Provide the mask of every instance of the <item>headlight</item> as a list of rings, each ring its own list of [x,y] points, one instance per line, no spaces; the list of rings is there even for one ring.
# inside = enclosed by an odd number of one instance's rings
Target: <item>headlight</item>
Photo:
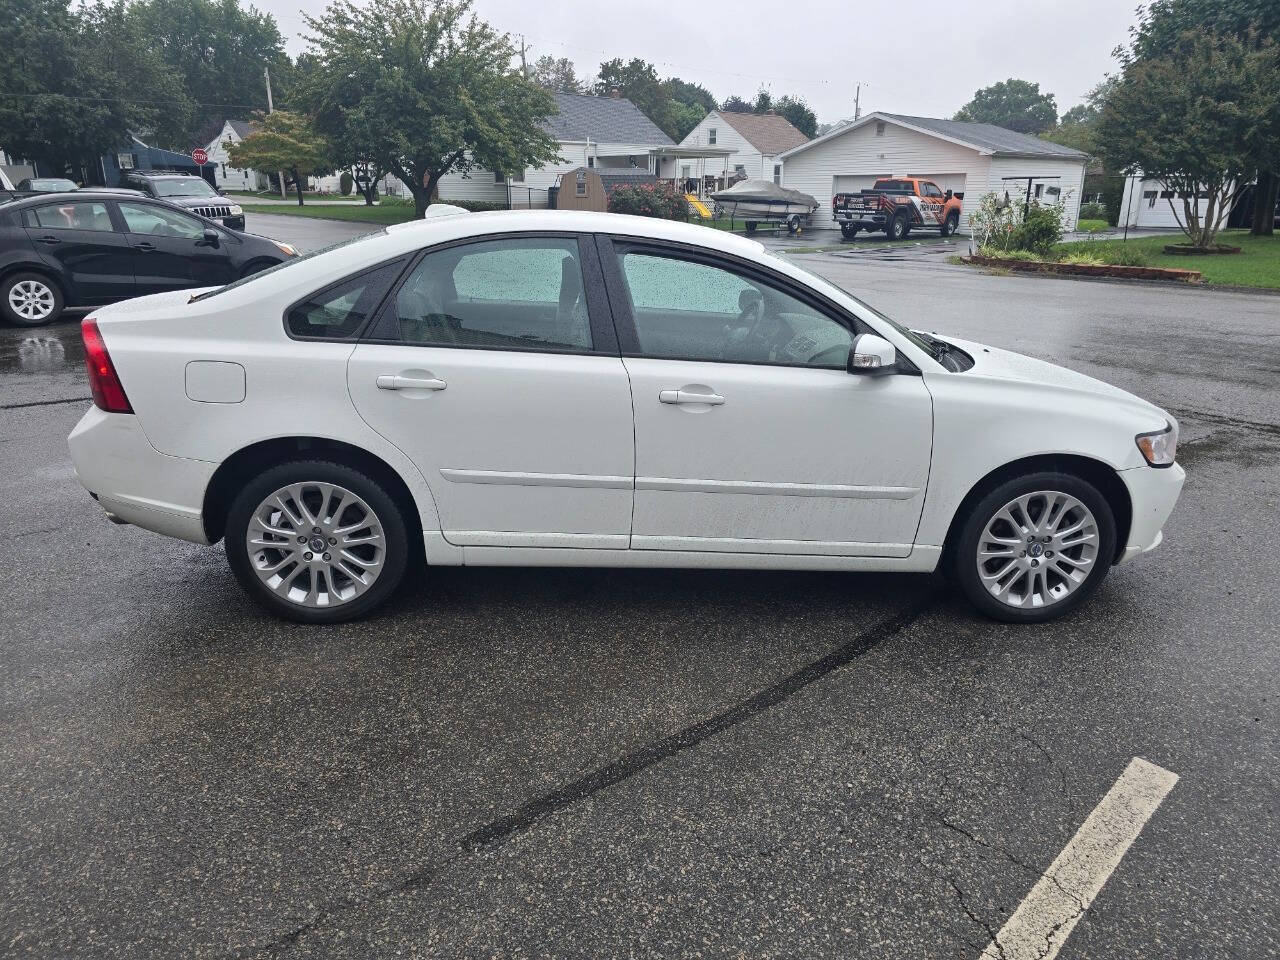
[[[298,251],[291,244],[273,240],[272,242],[283,252],[288,256],[293,257],[298,255]]]
[[[243,214],[243,209],[240,205],[232,204],[229,209],[231,216],[238,216]]]
[[[1135,437],[1138,447],[1149,464],[1154,467],[1170,467],[1175,461],[1178,432],[1176,425],[1168,424],[1163,431],[1140,434]]]

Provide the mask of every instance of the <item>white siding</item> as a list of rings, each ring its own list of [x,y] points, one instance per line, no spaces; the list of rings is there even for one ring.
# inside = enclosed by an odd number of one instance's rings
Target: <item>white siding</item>
[[[205,147],[210,163],[214,168],[216,186],[221,189],[256,190],[260,188],[260,177],[256,170],[231,167],[226,143],[238,143],[242,140],[228,121],[213,141]]]
[[[1135,176],[1126,179],[1121,206],[1121,227],[1127,219],[1129,227],[1144,228],[1163,228],[1182,229],[1178,219],[1185,219],[1183,200],[1157,179],[1143,179],[1139,181]],[[1203,217],[1207,204],[1207,199],[1197,198],[1196,204],[1199,215]],[[1165,195],[1171,192],[1175,195],[1171,198]],[[1177,208],[1176,216],[1171,204]]]
[[[699,176],[698,167],[706,175],[720,177],[731,176],[736,165],[742,165],[749,179],[772,179],[772,158],[767,164],[761,153],[730,125],[718,111],[712,111],[678,144],[683,147],[713,147],[719,149],[729,149],[735,152],[725,158],[709,157],[702,160],[680,160],[695,167],[691,172],[693,176]],[[709,132],[712,127],[717,130],[716,143],[710,143]]]
[[[994,157],[991,161],[990,174],[987,187],[972,198],[976,202],[985,191],[1001,193],[1007,190],[1012,198],[1026,197],[1027,180],[1003,180],[1004,177],[1040,177],[1032,181],[1033,197],[1037,184],[1060,187],[1064,195],[1067,215],[1063,225],[1066,230],[1074,230],[1077,224],[1083,187],[1084,165],[1082,160],[1046,158],[1020,158]],[[969,198],[967,194],[965,203],[968,207]],[[1059,179],[1047,179],[1055,176]]]
[[[819,202],[819,208],[811,220],[815,227],[833,226],[831,204],[837,177],[873,177],[878,175],[944,177],[950,186],[960,175],[966,177],[961,229],[967,229],[968,216],[976,207],[986,184],[990,158],[973,149],[885,122],[883,135],[876,136],[876,120],[871,120],[856,128],[789,157],[785,161],[783,180],[785,186],[810,194]]]

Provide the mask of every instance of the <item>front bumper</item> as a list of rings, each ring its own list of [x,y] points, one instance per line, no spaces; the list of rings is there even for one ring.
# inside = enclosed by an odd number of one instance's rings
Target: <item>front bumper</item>
[[[1182,467],[1176,463],[1166,469],[1144,466],[1122,471],[1118,474],[1128,490],[1132,506],[1132,516],[1128,541],[1119,554],[1116,562],[1121,563],[1157,547],[1163,540],[1162,530],[1180,495],[1186,476]]]
[[[202,517],[204,493],[218,464],[166,455],[154,450],[134,415],[107,413],[92,405],[68,436],[68,445],[79,481],[96,498],[112,521],[132,524],[152,531],[197,543],[208,544]]]

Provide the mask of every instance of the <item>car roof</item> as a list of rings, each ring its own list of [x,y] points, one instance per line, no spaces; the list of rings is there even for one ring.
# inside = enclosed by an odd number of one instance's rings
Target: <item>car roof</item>
[[[158,179],[163,178],[175,178],[204,179],[194,174],[178,171],[133,170],[128,172],[128,175],[141,177]]]
[[[164,201],[148,197],[142,192],[125,188],[97,188],[91,187],[72,191],[37,193],[17,197],[11,201],[12,205],[28,205],[53,201],[85,201],[95,199],[119,199],[126,195],[131,201],[135,200],[153,203],[164,203]]]

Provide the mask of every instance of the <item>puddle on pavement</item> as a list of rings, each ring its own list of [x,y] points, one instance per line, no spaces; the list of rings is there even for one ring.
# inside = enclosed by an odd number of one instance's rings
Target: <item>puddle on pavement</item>
[[[43,334],[28,333],[9,329],[0,331],[0,375],[11,374],[43,375],[79,370],[83,365],[83,350],[77,325],[73,333],[51,332]]]

